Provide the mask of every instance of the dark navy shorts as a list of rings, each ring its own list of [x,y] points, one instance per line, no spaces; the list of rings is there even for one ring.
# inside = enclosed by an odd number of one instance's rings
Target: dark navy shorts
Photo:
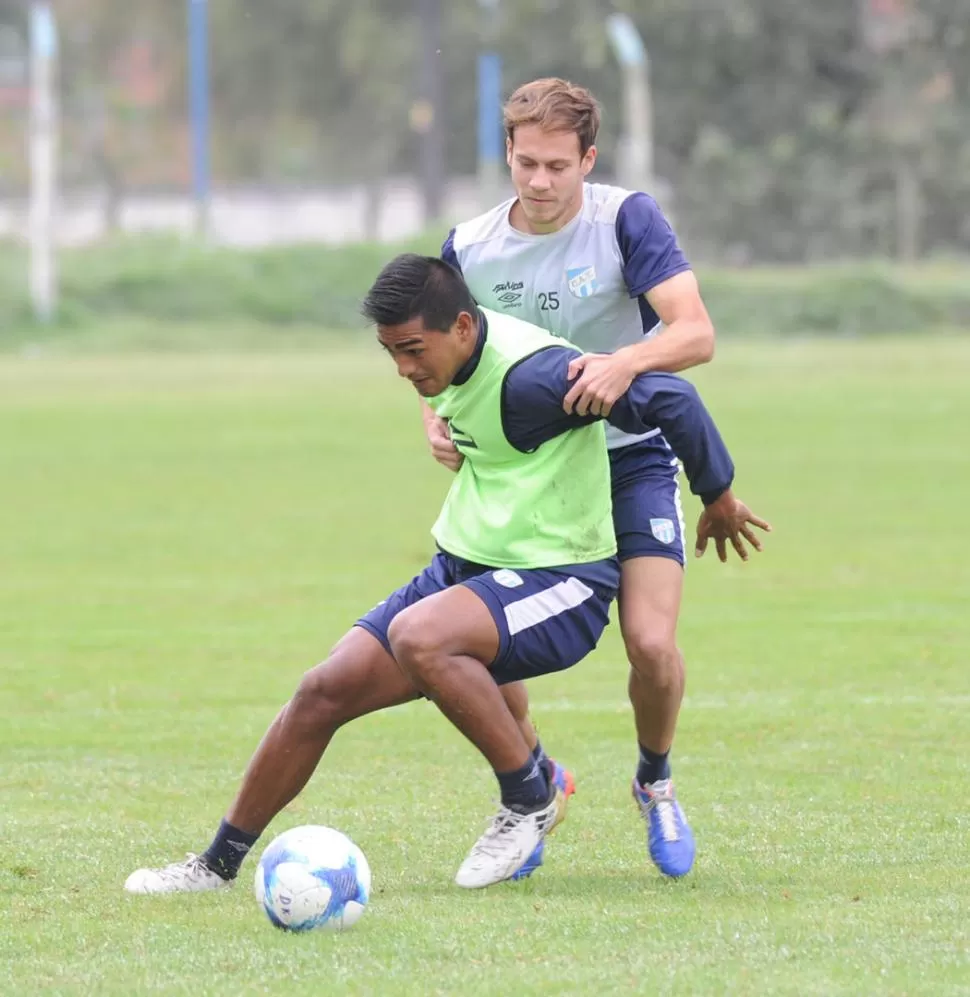
[[[485,602],[499,630],[499,652],[489,671],[499,684],[530,678],[571,667],[589,654],[596,646],[608,622],[609,609],[619,586],[619,564],[615,557],[587,564],[538,569],[497,569],[471,563],[439,552],[426,569],[356,622],[371,634],[392,654],[387,635],[391,622],[399,612],[428,596],[461,583],[473,591]]]
[[[678,460],[662,436],[657,436],[652,439],[610,451],[614,524],[620,561],[642,556],[670,558],[685,565],[685,531],[678,478]]]

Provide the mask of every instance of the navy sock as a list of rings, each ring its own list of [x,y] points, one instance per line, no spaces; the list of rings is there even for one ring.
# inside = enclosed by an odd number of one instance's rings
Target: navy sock
[[[669,779],[671,772],[669,761],[669,750],[661,754],[656,753],[640,744],[639,749],[639,760],[636,777],[639,786],[646,786],[660,780]]]
[[[545,774],[548,781],[551,781],[553,777],[553,765],[552,761],[545,752],[540,742],[537,740],[536,746],[532,750],[532,756],[535,761],[542,769]]]
[[[496,772],[501,794],[502,805],[522,812],[529,812],[540,809],[549,802],[550,793],[549,784],[544,770],[534,757],[530,757],[522,767],[511,772],[502,773]]]
[[[217,833],[212,842],[201,857],[207,866],[218,875],[227,880],[235,878],[244,859],[259,837],[259,834],[253,834],[240,830],[223,819]]]

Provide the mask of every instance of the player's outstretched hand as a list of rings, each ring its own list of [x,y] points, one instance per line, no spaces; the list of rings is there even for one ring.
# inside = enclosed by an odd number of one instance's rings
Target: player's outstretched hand
[[[571,386],[563,401],[564,411],[568,414],[575,412],[579,416],[591,415],[608,417],[614,403],[626,393],[636,375],[623,349],[611,354],[585,354],[572,360],[568,368],[567,377],[569,381],[579,377]]]
[[[426,430],[431,452],[435,460],[453,472],[457,472],[465,458],[457,449],[450,437],[447,421],[439,417],[427,420]]]
[[[701,557],[705,553],[709,540],[714,539],[718,556],[721,562],[727,562],[727,542],[729,541],[742,561],[748,561],[749,554],[745,541],[756,551],[762,551],[762,545],[758,536],[753,532],[752,526],[769,533],[772,529],[769,523],[751,512],[746,505],[735,497],[729,489],[706,508],[698,520],[695,550],[695,557]]]

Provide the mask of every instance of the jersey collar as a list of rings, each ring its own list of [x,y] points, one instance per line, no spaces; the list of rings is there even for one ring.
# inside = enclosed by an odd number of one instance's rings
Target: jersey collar
[[[560,237],[565,237],[573,232],[580,224],[585,214],[590,195],[588,183],[584,183],[580,207],[577,213],[562,228],[550,233],[540,233],[526,232],[511,225],[511,212],[518,200],[517,196],[508,201],[504,216],[505,230],[514,237],[526,242],[540,242],[544,240],[555,240]]]

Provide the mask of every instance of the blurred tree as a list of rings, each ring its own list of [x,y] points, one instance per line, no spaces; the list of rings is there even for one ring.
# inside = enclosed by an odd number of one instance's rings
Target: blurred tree
[[[677,225],[694,254],[708,258],[791,261],[891,251],[908,257],[970,240],[970,4],[965,0],[723,0],[498,0],[505,90],[535,76],[557,74],[590,85],[605,107],[599,175],[609,176],[620,119],[620,79],[605,38],[604,17],[625,8],[642,31],[651,57],[657,172],[675,187]],[[371,191],[374,206],[381,186],[396,174],[425,175],[433,202],[436,158],[443,175],[474,174],[477,155],[476,65],[481,23],[478,0],[431,3],[423,11],[440,10],[440,33],[428,35],[420,0],[287,0],[212,0],[213,170],[217,184],[308,184],[357,182]],[[81,153],[66,160],[66,171],[79,180],[91,176],[117,195],[123,182],[186,183],[185,4],[178,0],[60,0],[67,133],[68,145]],[[141,43],[161,67],[160,88],[126,86],[123,70]],[[424,140],[430,120],[442,127],[442,150]],[[444,105],[429,119],[427,97],[439,85]],[[440,61],[438,82],[428,64],[432,47]]]
[[[184,31],[177,4],[160,4],[153,0],[58,0],[57,15],[62,43],[60,53],[65,155],[61,162],[66,186],[95,182],[103,191],[106,228],[115,229],[126,186],[137,179],[148,163],[165,161],[164,149],[171,147],[173,125],[170,114],[183,92],[177,82],[184,76]]]
[[[886,29],[892,45],[883,52],[867,44],[866,23],[857,6],[834,0],[805,4],[792,0],[657,0],[650,4],[628,4],[651,50],[661,173],[676,180],[678,214],[690,240],[705,256],[782,261],[820,259],[894,249],[907,256],[916,252],[923,190],[930,206],[941,197],[956,215],[967,184],[966,175],[938,153],[950,139],[962,145],[964,162],[970,137],[970,107],[966,68],[970,55],[970,5],[964,0],[866,0],[904,21]]]

